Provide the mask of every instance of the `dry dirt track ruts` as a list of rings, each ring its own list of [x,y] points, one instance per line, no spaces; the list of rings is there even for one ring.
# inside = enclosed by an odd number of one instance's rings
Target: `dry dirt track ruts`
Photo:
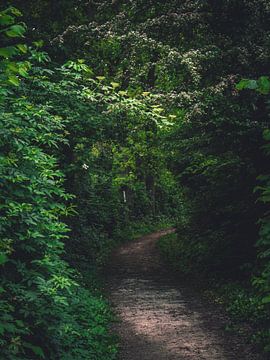
[[[188,286],[177,283],[172,275],[167,272],[159,257],[155,244],[157,239],[163,235],[174,230],[164,230],[123,245],[113,255],[106,279],[109,296],[119,320],[112,329],[120,336],[120,352],[119,359],[124,360],[254,360],[264,359],[253,352],[251,348],[245,345],[243,340],[224,332],[224,316],[215,308],[204,302],[195,290]]]

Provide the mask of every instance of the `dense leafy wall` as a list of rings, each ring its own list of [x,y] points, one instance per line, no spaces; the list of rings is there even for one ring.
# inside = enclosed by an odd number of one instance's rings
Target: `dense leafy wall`
[[[169,196],[174,181],[159,150],[161,133],[170,125],[155,97],[147,94],[136,97],[119,89],[119,84],[101,77],[95,77],[91,69],[84,60],[70,61],[61,66],[51,62],[48,54],[41,50],[42,42],[37,40],[28,46],[23,42],[27,26],[19,22],[20,12],[13,7],[0,12],[1,34],[4,46],[0,49],[1,87],[1,144],[0,148],[1,196],[1,240],[0,247],[1,285],[1,307],[0,341],[2,354],[5,359],[113,359],[116,355],[116,347],[107,329],[110,316],[107,305],[99,294],[86,288],[93,287],[78,271],[72,268],[63,258],[81,269],[83,261],[88,264],[87,268],[100,266],[110,251],[112,242],[131,221],[142,220],[150,216],[172,215]]]
[[[1,359],[8,359],[90,359],[113,359],[115,355],[115,348],[107,331],[107,324],[110,317],[107,306],[103,299],[94,295],[84,287],[82,277],[68,266],[62,258],[64,251],[64,243],[69,228],[61,219],[69,213],[67,202],[73,198],[64,189],[64,174],[59,170],[57,152],[60,146],[65,143],[65,125],[58,114],[54,112],[50,104],[43,102],[36,103],[28,94],[30,85],[36,81],[42,82],[37,73],[49,71],[41,64],[35,65],[35,59],[41,60],[47,57],[37,51],[35,46],[28,48],[20,43],[26,28],[15,19],[21,14],[17,9],[10,8],[0,13],[1,35],[6,46],[0,51],[1,83],[1,100],[0,104],[1,120],[0,164],[1,182],[1,231],[0,254],[1,291],[0,306],[1,312],[0,333]],[[20,83],[22,77],[26,78]]]

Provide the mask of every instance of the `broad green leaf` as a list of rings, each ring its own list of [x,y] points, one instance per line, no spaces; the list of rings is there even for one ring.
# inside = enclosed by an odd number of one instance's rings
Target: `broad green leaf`
[[[7,260],[7,258],[6,254],[2,253],[0,253],[0,265],[4,264]]]
[[[262,303],[265,304],[269,304],[270,302],[270,295],[267,296],[262,299]]]
[[[8,78],[8,82],[15,86],[19,86],[20,82],[18,77],[14,75],[10,75]]]
[[[247,88],[253,90],[258,88],[258,84],[256,80],[249,80],[247,86]]]
[[[25,54],[26,52],[27,54],[27,48],[28,50],[27,45],[23,44],[17,44],[16,46],[20,51],[21,52]]]
[[[20,25],[12,25],[9,29],[5,31],[5,34],[9,37],[23,37],[26,30],[24,26]]]
[[[29,68],[26,64],[23,64],[19,66],[18,71],[19,75],[24,76],[22,77],[26,77],[28,76],[28,72]]]
[[[114,89],[120,86],[120,84],[115,82],[112,82],[110,83]]]
[[[237,85],[236,83],[236,88],[237,90],[241,90],[246,89],[249,81],[248,79],[242,79]]]
[[[265,140],[270,140],[270,130],[269,129],[266,129],[265,131],[264,129],[263,136]]]
[[[33,44],[34,45],[38,48],[40,48],[44,45],[44,41],[42,40],[37,40],[39,41],[34,41]]]
[[[19,69],[19,64],[16,62],[9,62],[7,65],[7,69],[12,72],[15,73],[17,73]]]
[[[256,80],[244,79],[243,79],[237,84],[236,85],[236,89],[238,90],[249,89],[253,89],[253,90],[258,88],[258,85]]]
[[[269,77],[265,76],[263,76],[259,78],[258,83],[258,91],[262,93],[263,94],[268,94],[270,91],[270,82]]]
[[[23,15],[22,14],[21,11],[16,8],[12,6],[10,7],[6,10],[10,12],[14,15],[18,17]]]
[[[27,348],[31,349],[35,355],[39,356],[41,358],[45,359],[45,355],[41,347],[35,345],[29,344],[31,343],[24,342],[23,345]]]
[[[14,20],[15,21],[13,16],[7,15],[9,14],[0,13],[0,25],[4,25],[2,26],[14,24]]]
[[[0,56],[5,58],[7,59],[12,57],[18,53],[18,49],[14,46],[7,46],[9,47],[1,48],[0,49]]]

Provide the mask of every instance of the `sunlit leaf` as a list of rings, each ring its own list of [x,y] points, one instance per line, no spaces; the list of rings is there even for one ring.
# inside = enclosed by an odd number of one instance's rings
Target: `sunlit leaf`
[[[9,29],[5,31],[5,34],[10,37],[23,37],[26,30],[24,26],[20,25],[12,25]]]

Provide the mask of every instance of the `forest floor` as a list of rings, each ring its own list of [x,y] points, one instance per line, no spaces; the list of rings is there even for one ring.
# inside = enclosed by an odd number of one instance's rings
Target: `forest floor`
[[[173,276],[160,259],[156,246],[156,242],[160,237],[173,231],[172,229],[157,232],[125,244],[115,251],[107,271],[106,280],[109,297],[119,321],[114,324],[112,330],[119,335],[120,347],[119,356],[121,360],[227,360],[253,360],[264,359],[260,355],[256,355],[252,348],[247,345],[244,338],[229,334],[224,329],[228,320],[219,307],[209,304],[203,297],[193,284],[182,283]]]

